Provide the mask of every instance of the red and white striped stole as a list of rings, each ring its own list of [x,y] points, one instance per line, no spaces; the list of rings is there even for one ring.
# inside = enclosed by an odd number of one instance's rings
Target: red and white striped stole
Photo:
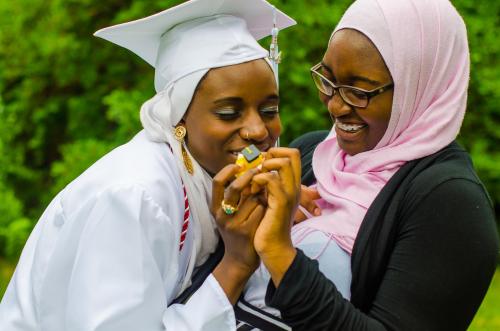
[[[189,223],[190,211],[188,199],[184,183],[182,183],[183,188],[184,198],[184,214],[182,227],[181,234],[180,238],[179,251],[182,250],[186,237],[188,229]],[[182,182],[182,178],[181,181]]]
[[[186,237],[188,229],[189,223],[190,211],[188,199],[186,189],[182,179],[181,177],[182,188],[183,186],[184,202],[184,214],[181,233],[180,237],[179,246],[179,251],[181,251],[183,247]],[[171,151],[173,153],[172,147],[168,144],[167,144]]]

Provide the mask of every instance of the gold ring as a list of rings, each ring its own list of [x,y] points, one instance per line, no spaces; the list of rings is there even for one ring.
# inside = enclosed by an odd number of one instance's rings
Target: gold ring
[[[226,203],[223,199],[221,202],[221,207],[225,214],[227,215],[231,215],[235,213],[238,209],[238,208]]]

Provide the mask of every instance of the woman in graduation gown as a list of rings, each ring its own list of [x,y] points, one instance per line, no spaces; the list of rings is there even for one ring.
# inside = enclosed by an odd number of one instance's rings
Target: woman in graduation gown
[[[141,118],[144,129],[128,142],[105,155],[58,194],[45,211],[31,234],[0,306],[0,330],[11,331],[45,330],[52,331],[100,330],[104,331],[173,330],[230,330],[236,326],[229,291],[220,278],[233,272],[223,258],[217,272],[209,276],[185,304],[172,304],[177,296],[190,285],[192,273],[216,250],[218,236],[214,218],[211,214],[212,176],[228,164],[234,162],[239,151],[252,143],[264,151],[274,146],[281,129],[278,111],[278,91],[272,68],[266,59],[269,53],[255,41],[270,33],[273,26],[273,7],[263,0],[218,1],[217,7],[212,0],[188,1],[177,7],[143,19],[100,30],[96,35],[133,51],[155,68],[155,96],[142,105]],[[264,209],[256,199],[247,199],[233,219],[260,221]],[[293,20],[278,11],[277,22],[280,29],[294,24]],[[247,185],[252,176],[241,176],[240,182]],[[225,257],[241,261],[242,254],[236,257],[226,253]]]
[[[469,76],[469,54],[466,30],[463,20],[448,0],[356,0],[346,12],[333,33],[322,61],[311,69],[320,97],[335,123],[331,131],[315,149],[312,164],[323,214],[291,227],[290,213],[284,213],[294,198],[284,193],[271,174],[256,174],[257,182],[265,186],[269,197],[269,205],[254,238],[254,246],[268,272],[260,270],[251,278],[245,294],[246,302],[237,307],[249,312],[248,303],[265,308],[264,303],[280,312],[284,322],[294,330],[466,330],[487,290],[496,266],[499,246],[492,205],[485,189],[476,174],[469,156],[455,141],[465,114]],[[337,273],[351,284],[348,293],[340,291],[339,282],[334,280]],[[347,254],[349,265],[334,270],[329,266]],[[319,137],[310,135],[296,144],[304,149]],[[293,243],[311,241],[307,249],[295,249]],[[270,326],[269,330],[287,330]],[[336,254],[340,247],[344,254]]]

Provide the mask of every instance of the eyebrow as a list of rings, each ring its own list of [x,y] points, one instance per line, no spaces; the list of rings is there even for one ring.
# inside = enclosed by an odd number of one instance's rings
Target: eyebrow
[[[382,83],[380,82],[363,76],[353,75],[355,76],[351,76],[350,78],[352,82],[365,82],[374,85],[374,86],[379,85]],[[333,72],[330,67],[328,67],[322,60],[321,65],[325,70],[326,70],[333,76],[334,76]]]
[[[226,97],[228,98],[223,98],[215,100],[213,103],[216,104],[220,104],[237,103],[241,103],[243,102],[242,98],[236,97]]]
[[[351,77],[351,78],[353,82],[359,81],[363,81],[368,83],[374,85],[374,86],[381,85],[381,82],[374,80],[368,78],[363,76],[355,76],[357,75]]]
[[[333,75],[333,72],[330,67],[326,65],[322,60],[321,63],[321,67],[325,69],[332,75]]]
[[[238,97],[226,97],[228,98],[223,98],[215,100],[213,103],[217,105],[222,105],[232,103],[242,103],[244,102],[242,98]],[[271,94],[264,99],[267,101],[275,101],[279,102],[280,99],[278,95],[274,94]]]
[[[275,101],[279,102],[280,101],[280,97],[278,95],[274,94],[270,95],[266,98],[266,101]]]

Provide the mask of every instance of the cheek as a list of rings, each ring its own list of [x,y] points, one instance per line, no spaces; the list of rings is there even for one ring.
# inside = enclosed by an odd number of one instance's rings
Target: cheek
[[[370,148],[374,148],[383,137],[388,127],[391,115],[392,103],[388,102],[382,102],[377,105],[373,104],[378,108],[374,108],[369,115],[366,116],[365,121],[369,124],[370,128],[369,141],[368,143]]]
[[[324,94],[320,92],[318,92],[318,96],[320,100],[325,106],[326,107],[328,107],[328,102],[330,98],[331,97],[329,97]]]
[[[276,116],[275,118],[270,121],[267,125],[270,135],[273,139],[277,139],[280,136],[282,128],[281,126],[281,122],[279,116]]]
[[[211,124],[198,126],[193,132],[192,137],[197,141],[192,141],[192,145],[197,146],[197,148],[200,153],[204,152],[204,153],[209,155],[215,152],[220,152],[225,141],[228,140],[228,136],[230,136],[230,132],[226,128]]]
[[[223,150],[224,143],[227,133],[212,122],[210,124],[202,125],[202,121],[196,121],[190,125],[187,125],[188,133],[188,137],[187,144],[191,154],[201,166],[211,173],[215,173],[219,167],[219,162],[221,159],[221,155],[219,155]]]
[[[198,162],[205,166],[205,164],[210,158],[210,153],[214,148],[215,143],[216,145],[217,138],[212,131],[210,125],[201,125],[200,121],[195,121],[186,124],[187,132],[187,143],[190,153],[196,158]]]
[[[387,129],[388,125],[388,121],[387,121],[383,119],[379,119],[379,120],[375,122],[371,125],[370,132],[370,148],[374,148],[382,138],[384,135]]]

